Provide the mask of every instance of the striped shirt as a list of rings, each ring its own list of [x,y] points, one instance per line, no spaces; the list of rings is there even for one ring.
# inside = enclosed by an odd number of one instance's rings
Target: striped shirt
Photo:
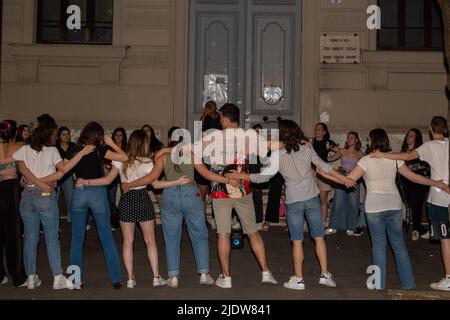
[[[328,174],[333,170],[332,166],[324,162],[317,154],[311,146],[307,145],[300,145],[300,150],[297,152],[292,151],[289,155],[286,150],[273,151],[272,158],[279,156],[279,171],[285,180],[286,186],[286,203],[290,204],[311,199],[319,195],[319,190],[315,179],[313,170],[311,168],[311,164],[318,166],[326,173]],[[263,183],[268,181],[277,173],[272,170],[263,169],[261,173],[257,174],[251,174],[250,177],[251,182],[258,183]]]

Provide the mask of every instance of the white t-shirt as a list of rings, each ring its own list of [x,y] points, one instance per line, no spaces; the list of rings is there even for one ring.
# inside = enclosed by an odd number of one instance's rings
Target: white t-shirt
[[[437,140],[426,142],[416,150],[420,156],[420,160],[425,161],[431,166],[431,179],[438,180],[444,180],[447,184],[449,180],[449,151],[448,138],[444,141],[437,141]],[[427,202],[437,206],[448,207],[450,203],[450,195],[435,187],[431,187]]]
[[[56,165],[62,161],[62,159],[56,147],[43,147],[42,151],[38,152],[32,149],[29,145],[25,145],[18,150],[13,154],[13,158],[18,161],[24,161],[28,169],[38,178],[42,178],[52,174],[56,172]]]
[[[113,161],[112,165],[118,169],[120,174],[121,182],[126,182],[124,183],[132,182],[141,178],[145,176],[151,172],[153,168],[153,162],[148,158],[142,158],[142,162],[136,160],[135,163],[127,168],[127,175],[124,174],[122,169],[123,167],[123,162]],[[140,186],[142,187],[132,188],[133,190],[137,190],[146,188],[146,186]]]
[[[365,211],[368,213],[374,213],[393,210],[402,210],[402,201],[395,182],[397,171],[396,161],[392,160],[370,158],[370,156],[365,156],[358,162],[358,166],[362,168],[365,172],[363,176],[366,184],[367,190],[365,205]],[[399,168],[404,165],[404,161],[397,161]]]

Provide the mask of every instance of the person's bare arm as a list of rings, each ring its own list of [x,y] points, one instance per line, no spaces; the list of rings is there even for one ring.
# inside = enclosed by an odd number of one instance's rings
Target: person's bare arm
[[[23,176],[30,182],[38,187],[41,191],[49,193],[50,192],[55,188],[51,186],[47,183],[43,182],[36,177],[27,167],[23,161],[18,161],[19,169]]]
[[[327,179],[337,183],[345,185],[348,188],[352,188],[356,186],[356,181],[358,180],[355,180],[349,177],[344,176],[335,170],[334,169],[329,173],[328,174],[321,170],[320,166],[317,166],[316,169],[319,174]]]
[[[169,188],[175,186],[184,185],[192,182],[187,176],[183,176],[176,180],[172,181],[164,181],[158,180],[152,183],[151,185],[156,189],[160,189]]]
[[[405,153],[385,153],[378,151],[373,152],[370,156],[371,158],[375,158],[379,159],[383,158],[387,159],[400,161],[401,160],[406,161],[410,161],[421,158],[419,154],[416,150],[412,150],[412,151]]]
[[[116,145],[110,136],[106,135],[104,137],[104,141],[106,145],[110,147],[113,151],[109,150],[105,153],[105,158],[113,161],[126,162],[128,159],[126,152]]]
[[[113,166],[108,175],[104,177],[95,179],[83,179],[81,178],[77,179],[75,186],[79,188],[85,186],[101,186],[110,185],[118,175],[119,174],[119,170],[115,167]]]
[[[60,162],[56,165],[57,169],[65,173],[66,173],[73,169],[84,156],[94,151],[97,148],[93,145],[87,145],[70,160],[68,161],[62,161]]]
[[[328,157],[328,161],[330,162],[334,162],[340,159],[343,155],[343,150],[341,149],[338,151],[330,157]]]
[[[144,186],[151,184],[157,180],[160,176],[164,169],[165,159],[164,157],[159,157],[161,158],[156,159],[153,168],[151,172],[145,176],[139,179],[129,183],[122,183],[121,186],[123,191],[126,192],[133,188]]]
[[[437,187],[438,188],[448,193],[449,189],[449,188],[447,184],[442,181],[433,180],[417,174],[410,170],[407,165],[402,165],[402,166],[398,168],[399,173],[406,178],[411,181],[418,184]]]
[[[214,173],[207,169],[207,167],[203,164],[194,164],[195,168],[199,174],[203,176],[205,179],[218,183],[229,184],[233,186],[233,187],[237,187],[240,185],[240,181],[230,178],[225,177]]]

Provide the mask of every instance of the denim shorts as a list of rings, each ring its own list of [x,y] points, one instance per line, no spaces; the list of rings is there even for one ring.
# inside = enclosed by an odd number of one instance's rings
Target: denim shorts
[[[304,220],[306,216],[306,219],[308,224],[310,236],[314,238],[321,237],[325,235],[324,225],[320,208],[320,201],[318,196],[311,199],[305,201],[301,201],[290,204],[287,205],[287,220],[288,226],[292,241],[300,241],[304,239]]]
[[[439,206],[429,203],[427,203],[427,209],[430,222],[445,222],[449,221],[449,215],[448,208]]]

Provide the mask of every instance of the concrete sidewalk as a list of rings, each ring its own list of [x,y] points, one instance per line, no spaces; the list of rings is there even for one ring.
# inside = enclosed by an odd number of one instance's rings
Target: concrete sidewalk
[[[43,285],[35,290],[18,289],[9,284],[0,287],[0,299],[77,299],[90,300],[94,299],[173,300],[306,300],[310,299],[329,300],[361,300],[418,299],[450,299],[450,293],[432,291],[429,287],[429,283],[439,281],[444,274],[440,256],[439,244],[432,244],[428,241],[423,240],[407,243],[412,260],[417,286],[415,290],[407,292],[399,290],[400,286],[396,273],[392,253],[388,254],[388,288],[394,291],[377,292],[368,290],[366,286],[367,275],[365,271],[371,262],[370,239],[366,231],[361,238],[346,236],[344,232],[327,237],[330,270],[334,275],[338,285],[336,289],[319,286],[320,270],[314,252],[314,246],[311,240],[305,240],[305,253],[304,274],[307,290],[300,292],[283,288],[283,282],[287,281],[293,273],[290,242],[285,228],[275,227],[268,232],[261,232],[265,242],[270,269],[279,282],[278,286],[260,284],[260,272],[256,260],[251,252],[248,240],[244,241],[244,250],[232,250],[231,265],[233,289],[222,289],[215,286],[204,287],[198,284],[199,277],[196,273],[195,262],[189,240],[185,231],[182,241],[181,274],[178,290],[167,287],[153,288],[151,271],[146,255],[145,246],[140,232],[137,233],[135,248],[135,272],[137,287],[131,290],[126,288],[126,274],[124,269],[123,286],[121,290],[114,290],[110,284],[100,244],[95,229],[87,231],[85,250],[85,287],[82,291],[52,290],[52,279],[47,260],[43,235],[39,249],[38,273]],[[63,219],[61,223],[61,231],[63,266],[67,266],[70,247],[70,225]],[[216,249],[216,234],[210,230],[210,256],[211,274],[215,279],[220,272]],[[156,230],[159,249],[160,269],[163,277],[167,277],[164,246],[160,224]],[[121,252],[121,233],[118,229],[114,234],[119,252]]]

